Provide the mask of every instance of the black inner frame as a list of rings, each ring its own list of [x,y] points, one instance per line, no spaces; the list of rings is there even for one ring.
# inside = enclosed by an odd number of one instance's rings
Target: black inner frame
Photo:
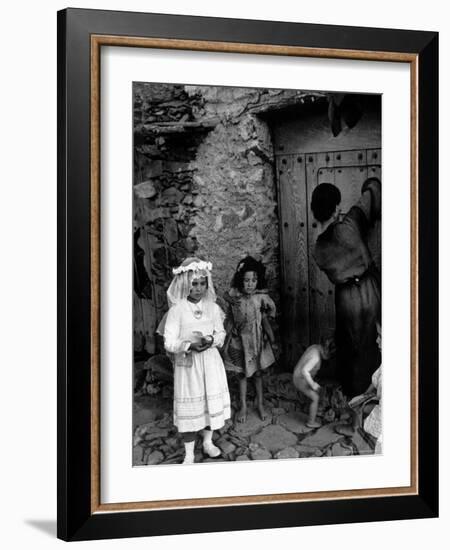
[[[306,24],[76,9],[58,11],[58,475],[58,537],[67,540],[79,540],[281,527],[433,517],[438,515],[438,86],[438,33],[431,32]],[[419,225],[419,370],[419,495],[270,504],[91,514],[90,371],[90,167],[90,34],[179,39],[410,53],[419,55],[419,90],[418,113],[419,143]]]

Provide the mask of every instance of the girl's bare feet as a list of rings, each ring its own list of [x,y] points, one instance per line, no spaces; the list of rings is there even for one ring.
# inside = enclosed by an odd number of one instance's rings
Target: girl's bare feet
[[[245,406],[241,406],[240,410],[236,413],[236,420],[238,423],[242,423],[246,422],[247,418],[247,407]]]
[[[267,416],[266,412],[263,406],[263,404],[258,404],[257,407],[261,420],[265,420]]]
[[[239,378],[240,400],[241,408],[236,414],[235,418],[237,423],[242,423],[246,422],[247,418],[247,408],[246,404],[247,386],[247,379],[244,374]]]

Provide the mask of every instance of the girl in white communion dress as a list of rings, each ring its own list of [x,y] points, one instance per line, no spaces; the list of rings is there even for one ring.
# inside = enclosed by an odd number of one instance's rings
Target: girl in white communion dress
[[[174,424],[182,435],[185,447],[185,456],[183,464],[192,464],[194,460],[194,450],[197,433],[203,430],[203,450],[209,457],[218,457],[222,451],[212,443],[213,430],[220,429],[230,417],[230,399],[226,375],[223,362],[217,348],[222,346],[225,338],[223,323],[224,314],[215,302],[216,298],[211,275],[212,264],[195,258],[187,258],[179,267],[173,270],[174,278],[167,292],[170,309],[165,320],[163,335],[166,350],[173,355],[174,365]]]

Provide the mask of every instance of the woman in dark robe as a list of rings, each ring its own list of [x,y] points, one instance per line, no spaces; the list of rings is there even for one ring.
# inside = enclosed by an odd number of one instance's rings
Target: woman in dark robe
[[[317,239],[313,255],[318,266],[335,286],[336,340],[338,373],[345,393],[349,398],[362,393],[368,387],[373,373],[381,364],[381,356],[376,343],[377,335],[376,322],[380,320],[381,308],[380,273],[373,261],[367,242],[368,233],[371,225],[381,216],[381,181],[376,178],[369,178],[363,184],[361,197],[357,204],[353,206],[345,216],[341,217],[339,207],[341,196],[339,189],[334,185],[327,183],[320,184],[313,190],[311,206],[314,217],[321,225],[322,232]]]

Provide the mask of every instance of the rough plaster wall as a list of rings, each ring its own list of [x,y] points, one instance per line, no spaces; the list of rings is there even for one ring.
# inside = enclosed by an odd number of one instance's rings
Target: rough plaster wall
[[[223,121],[210,133],[199,147],[196,158],[190,166],[195,168],[194,182],[204,203],[203,209],[194,216],[194,226],[190,234],[196,237],[198,245],[198,253],[214,263],[214,279],[217,292],[220,296],[228,289],[231,278],[239,261],[248,254],[260,259],[266,267],[269,289],[278,302],[278,268],[279,258],[276,192],[273,178],[272,157],[272,149],[268,127],[254,116],[248,114],[235,121]]]

